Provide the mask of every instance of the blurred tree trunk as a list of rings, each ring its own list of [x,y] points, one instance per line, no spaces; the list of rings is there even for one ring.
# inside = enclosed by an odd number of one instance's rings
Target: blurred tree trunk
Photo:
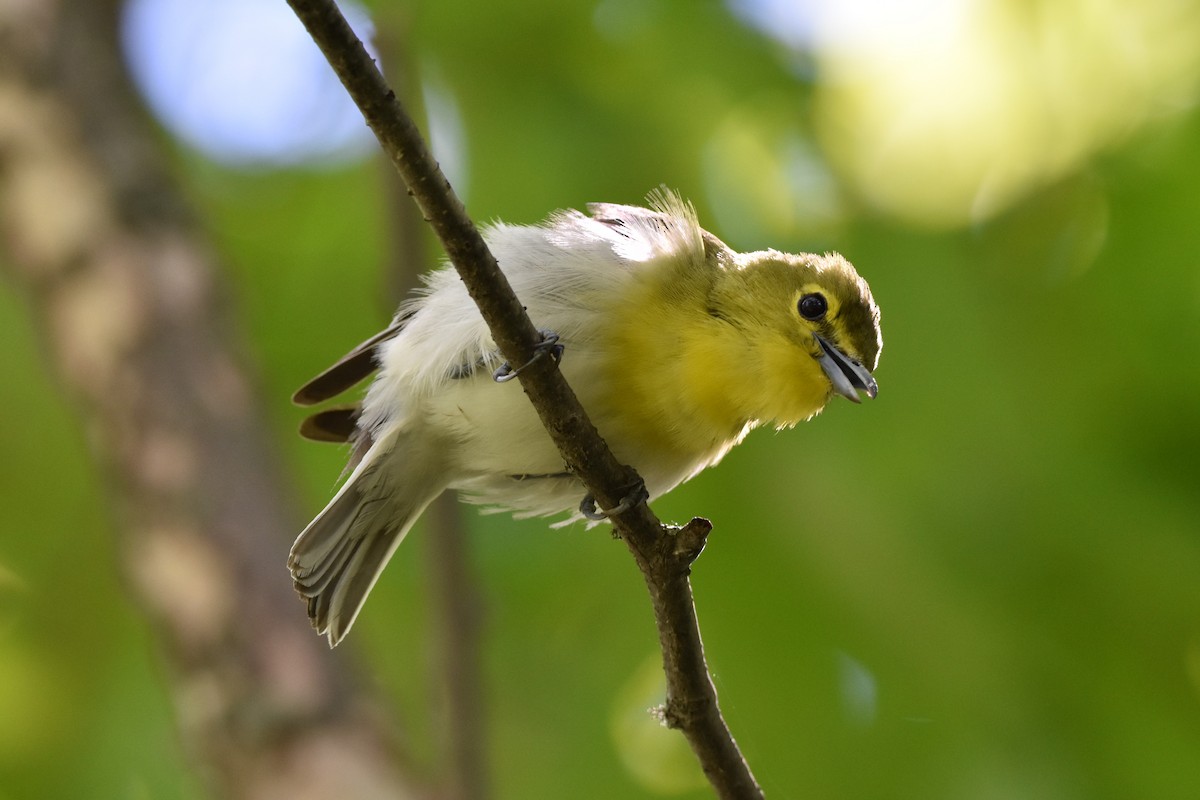
[[[336,658],[310,629],[285,567],[287,542],[298,531],[256,400],[256,387],[239,353],[217,263],[163,166],[154,133],[127,82],[116,44],[118,4],[113,0],[0,0],[0,246],[9,271],[27,290],[41,323],[47,360],[83,416],[95,459],[108,484],[119,528],[122,557],[132,589],[156,628],[170,669],[182,740],[217,796],[228,798],[395,798],[413,795],[410,783],[397,770],[393,739],[348,676],[344,658]]]
[[[445,492],[435,500],[423,518],[427,557],[427,595],[430,612],[431,709],[441,756],[437,772],[440,793],[444,800],[483,800],[490,796],[486,752],[481,633],[484,607],[478,580],[470,562],[470,543],[461,505],[454,492]],[[391,291],[388,312],[420,285],[420,276],[433,260],[435,238],[393,165],[381,154],[378,160],[386,193],[388,236],[387,262],[382,270]],[[394,8],[376,16],[375,44],[393,88],[410,109],[424,109],[405,9]]]

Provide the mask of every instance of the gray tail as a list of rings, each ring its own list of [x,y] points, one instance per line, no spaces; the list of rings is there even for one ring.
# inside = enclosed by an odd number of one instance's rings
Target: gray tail
[[[370,591],[398,545],[427,506],[443,489],[429,485],[428,474],[423,479],[409,471],[390,463],[390,436],[387,441],[377,441],[329,504],[303,531],[292,546],[288,563],[297,591],[307,603],[309,617],[318,632],[327,635],[331,647],[337,645],[350,630]]]

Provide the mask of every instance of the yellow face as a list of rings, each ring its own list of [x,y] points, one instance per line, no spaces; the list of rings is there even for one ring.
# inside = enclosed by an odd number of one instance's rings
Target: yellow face
[[[588,408],[600,417],[605,435],[665,450],[700,453],[721,452],[753,425],[765,422],[786,426],[811,418],[837,393],[857,401],[859,390],[873,397],[875,384],[869,373],[877,361],[880,347],[878,311],[865,284],[841,256],[789,255],[772,251],[739,255],[724,250],[721,264],[703,272],[703,283],[674,280],[624,299],[605,315],[606,366],[603,389]]]
[[[835,393],[857,402],[860,391],[873,398],[877,389],[870,372],[875,368],[882,345],[878,309],[865,282],[845,259],[837,255],[794,255],[767,251],[742,255],[714,289],[713,303],[716,313],[743,337],[754,356],[747,359],[745,379],[753,384],[763,406],[757,413],[782,425],[792,424],[819,412]]]

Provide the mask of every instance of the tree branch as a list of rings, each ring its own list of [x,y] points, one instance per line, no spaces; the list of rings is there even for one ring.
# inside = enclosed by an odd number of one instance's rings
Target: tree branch
[[[434,229],[485,320],[502,355],[511,364],[525,364],[533,358],[540,336],[480,235],[429,152],[419,132],[332,0],[287,0],[330,63],[403,178],[411,194]],[[684,732],[719,797],[757,798],[763,795],[720,714],[715,690],[707,669],[688,575],[691,562],[700,554],[711,526],[698,518],[681,529],[664,527],[645,503],[637,503],[611,519],[633,555],[650,591],[668,681],[664,721]],[[616,508],[641,481],[633,469],[618,462],[600,436],[551,359],[541,359],[518,375],[522,386],[570,470],[582,481],[602,509]]]

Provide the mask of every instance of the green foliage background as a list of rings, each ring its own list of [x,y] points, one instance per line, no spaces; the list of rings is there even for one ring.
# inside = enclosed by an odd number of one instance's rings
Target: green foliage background
[[[1200,204],[1200,115],[1194,105],[1143,123],[1063,172],[1032,185],[1009,208],[969,225],[916,225],[874,208],[849,181],[839,181],[840,210],[832,222],[761,241],[752,229],[719,228],[704,165],[716,121],[735,111],[753,125],[811,131],[818,80],[798,74],[777,47],[714,3],[605,4],[618,20],[638,22],[629,37],[602,36],[594,4],[531,1],[487,4],[447,0],[403,12],[415,62],[433,68],[460,106],[469,148],[469,209],[477,220],[537,221],[549,210],[599,200],[634,203],[661,182],[693,198],[706,224],[736,248],[839,249],[861,268],[883,309],[884,344],[876,402],[833,404],[821,417],[790,432],[757,431],[721,465],[654,504],[664,519],[709,516],[717,527],[693,574],[699,613],[725,714],[768,795],[780,797],[1072,798],[1200,797]],[[0,799],[200,797],[174,737],[171,704],[153,641],[123,591],[102,487],[88,465],[86,434],[44,369],[24,298],[7,286],[0,293],[0,390],[6,422],[0,431]],[[497,798],[706,796],[672,734],[657,734],[641,711],[655,702],[656,639],[641,580],[624,548],[603,532],[468,514],[475,566],[486,605],[486,718]],[[178,172],[230,268],[250,362],[258,366],[279,449],[294,472],[297,524],[325,504],[345,454],[297,440],[290,390],[383,323],[384,175],[380,165],[236,173],[178,148]],[[434,758],[424,538],[418,528],[385,575],[347,648],[393,703],[409,747]],[[374,6],[384,27],[403,10],[380,1]],[[745,172],[747,187],[774,176]]]

